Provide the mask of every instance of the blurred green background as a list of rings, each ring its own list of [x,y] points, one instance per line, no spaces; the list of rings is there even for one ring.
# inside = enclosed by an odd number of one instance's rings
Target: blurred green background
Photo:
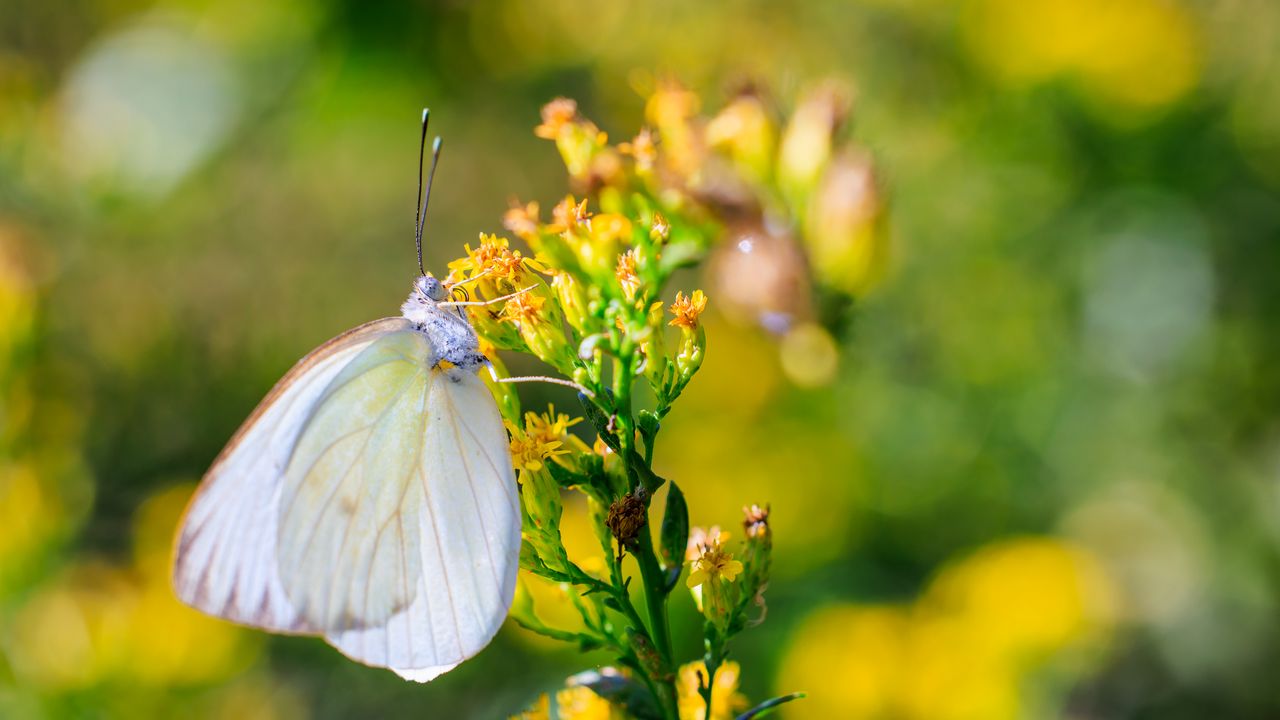
[[[424,687],[349,662],[320,642],[240,630],[181,608],[167,590],[168,542],[186,496],[236,426],[293,360],[338,331],[395,311],[415,271],[411,241],[419,107],[427,105],[446,144],[428,225],[427,267],[439,270],[481,231],[496,231],[511,197],[553,204],[567,189],[555,149],[531,134],[543,102],[566,94],[616,139],[634,135],[655,76],[679,76],[714,111],[736,83],[753,81],[784,105],[812,81],[838,76],[856,88],[852,134],[876,159],[893,226],[889,273],[839,332],[840,362],[834,379],[797,378],[765,334],[709,317],[709,360],[668,422],[657,464],[687,491],[695,524],[735,526],[743,503],[772,502],[776,552],[768,621],[732,646],[750,698],[806,689],[789,717],[910,718],[1268,718],[1280,716],[1280,369],[1280,6],[1271,0],[867,0],[863,2],[480,0],[472,2],[0,0],[0,717],[503,717],[595,661],[508,627],[479,658]],[[528,387],[525,405],[575,406],[570,395]],[[681,597],[675,627],[693,631],[693,605]],[[699,652],[694,632],[685,632],[684,656]]]

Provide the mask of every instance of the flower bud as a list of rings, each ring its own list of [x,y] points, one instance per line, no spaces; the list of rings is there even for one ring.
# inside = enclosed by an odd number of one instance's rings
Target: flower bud
[[[650,331],[639,345],[639,350],[644,359],[641,372],[657,395],[661,397],[669,363],[665,349],[665,341],[662,323],[664,316],[664,307],[661,301],[650,304],[647,314],[647,325]]]
[[[570,326],[579,333],[583,335],[589,334],[588,294],[583,286],[569,272],[558,272],[551,279],[551,288],[556,297],[558,304]]]
[[[701,290],[696,290],[687,298],[682,292],[678,292],[675,301],[669,308],[674,317],[669,324],[681,328],[681,339],[675,359],[679,387],[683,387],[702,365],[706,342],[705,333],[698,320],[707,303],[707,299]]]
[[[861,295],[880,277],[886,256],[887,236],[882,205],[870,158],[864,153],[846,151],[837,156],[824,173],[806,218],[804,236],[815,275],[825,284],[854,296]]]
[[[784,133],[778,159],[778,182],[785,196],[797,208],[804,207],[804,200],[812,191],[831,155],[834,135],[849,111],[850,101],[848,89],[834,82],[827,82],[808,92],[800,101]]]
[[[705,151],[700,133],[693,123],[701,105],[698,96],[675,81],[669,80],[662,83],[647,101],[645,110],[646,118],[657,130],[662,150],[662,158],[667,169],[686,179],[693,175],[702,165]]]
[[[751,597],[761,613],[755,622],[762,620],[765,608],[764,593],[768,585],[771,568],[772,536],[771,528],[768,521],[769,506],[761,507],[755,504],[743,508],[744,514],[743,526],[746,538],[744,555],[743,590],[747,597]]]
[[[752,90],[740,94],[734,99],[706,126],[706,138],[709,145],[727,152],[735,167],[741,174],[759,184],[767,182],[772,173],[777,141],[777,129],[762,99]]]
[[[519,423],[521,416],[521,406],[519,396],[512,384],[497,382],[494,376],[499,377],[509,377],[509,372],[503,361],[498,355],[495,346],[482,334],[479,340],[479,351],[488,361],[492,367],[493,373],[482,371],[478,374],[497,400],[500,411],[505,423],[515,425]]]
[[[532,353],[564,374],[571,374],[574,366],[575,347],[566,337],[563,324],[564,318],[550,289],[539,280],[534,288],[506,301],[500,316],[501,319],[513,324],[518,329],[520,338]]]
[[[527,352],[528,348],[521,336],[518,328],[512,324],[503,321],[501,305],[486,305],[466,307],[467,315],[478,336],[491,344],[497,349]]]
[[[624,246],[630,243],[632,229],[631,222],[623,215],[612,213],[601,213],[591,217],[587,225],[588,233],[578,235],[577,254],[583,269],[598,281],[604,283],[614,279],[618,260]]]
[[[541,467],[537,470],[520,470],[519,478],[521,501],[525,519],[523,537],[536,553],[541,562],[551,569],[563,573],[569,572],[570,564],[561,539],[559,525],[563,509],[559,487],[546,469]]]

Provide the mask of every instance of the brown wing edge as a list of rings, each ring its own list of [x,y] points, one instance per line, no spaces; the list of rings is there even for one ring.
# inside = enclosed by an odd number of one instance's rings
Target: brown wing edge
[[[306,373],[317,363],[329,357],[343,347],[371,336],[377,336],[412,328],[414,324],[402,317],[390,317],[367,322],[330,339],[313,350],[301,359],[281,377],[236,431],[202,477],[201,482],[186,504],[174,531],[170,554],[171,574],[176,575],[181,539],[189,512],[211,481],[211,477],[230,454],[236,450],[245,434],[298,377]],[[293,630],[277,631],[292,634],[317,635],[318,631],[304,627]],[[227,619],[219,617],[224,620],[243,625]]]

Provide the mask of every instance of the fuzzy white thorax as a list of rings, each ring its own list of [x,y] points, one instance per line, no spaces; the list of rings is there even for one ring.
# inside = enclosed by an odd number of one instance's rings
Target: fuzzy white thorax
[[[408,297],[401,307],[402,315],[427,337],[436,353],[431,363],[433,367],[443,359],[472,372],[476,371],[487,362],[483,355],[478,351],[478,338],[462,308],[439,305],[448,297],[448,292],[437,279],[429,275],[418,277]]]

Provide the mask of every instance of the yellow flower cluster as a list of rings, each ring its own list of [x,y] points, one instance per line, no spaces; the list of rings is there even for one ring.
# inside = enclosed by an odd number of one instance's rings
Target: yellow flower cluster
[[[536,202],[516,202],[503,216],[505,230],[528,245],[530,255],[513,249],[508,239],[488,234],[450,266],[449,284],[482,303],[469,309],[475,329],[494,348],[532,353],[576,384],[596,437],[591,447],[568,431],[576,421],[561,413],[520,414],[518,400],[496,388],[511,435],[511,454],[520,476],[524,531],[520,565],[533,581],[554,584],[561,602],[578,613],[582,623],[544,620],[533,612],[532,583],[522,583],[511,617],[539,635],[588,647],[611,647],[639,675],[669,718],[679,705],[683,720],[729,717],[746,705],[734,692],[738,669],[723,659],[727,640],[763,619],[773,543],[767,508],[745,507],[744,540],[730,548],[727,532],[690,530],[682,493],[672,486],[661,524],[651,519],[653,493],[668,481],[651,470],[653,447],[662,420],[704,362],[707,312],[714,305],[703,290],[667,287],[677,272],[723,252],[751,253],[758,235],[794,248],[790,268],[777,273],[763,253],[755,264],[711,262],[716,283],[737,282],[732,297],[809,294],[811,263],[816,284],[850,295],[869,286],[883,249],[878,220],[881,214],[869,163],[836,140],[848,103],[840,88],[826,83],[807,94],[784,126],[760,96],[744,92],[711,118],[702,117],[699,97],[672,82],[663,82],[646,103],[647,127],[617,146],[568,99],[558,98],[545,106],[535,135],[553,141],[569,173],[571,191],[546,211]],[[663,604],[682,573],[681,553],[690,537],[686,583],[701,611],[713,688],[689,684],[695,670],[681,670],[683,691],[671,683],[678,669]],[[565,497],[580,494],[602,556],[587,562],[568,556],[561,530]],[[614,710],[587,690],[570,688],[530,711],[569,717],[605,717]],[[629,554],[637,560],[648,622],[633,605],[632,580],[621,560]],[[767,306],[775,316],[812,322],[783,301],[756,305],[761,322]],[[774,236],[784,228],[797,228],[800,237]],[[636,395],[635,383],[647,383],[649,392]],[[715,693],[709,714],[706,693]]]

